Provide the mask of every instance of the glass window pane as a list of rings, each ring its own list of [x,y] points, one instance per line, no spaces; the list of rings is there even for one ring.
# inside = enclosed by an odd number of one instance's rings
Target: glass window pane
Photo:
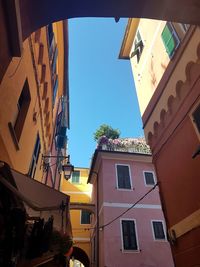
[[[144,172],[145,177],[146,185],[154,185],[155,184],[154,177],[153,173],[151,172]]]
[[[74,171],[72,174],[72,183],[79,183],[80,181],[80,171]]]
[[[159,221],[153,221],[153,226],[155,239],[165,239],[165,234],[164,232],[163,223]]]

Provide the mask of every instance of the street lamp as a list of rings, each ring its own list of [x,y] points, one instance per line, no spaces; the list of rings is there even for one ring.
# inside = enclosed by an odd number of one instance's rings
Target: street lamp
[[[71,175],[74,170],[74,166],[71,164],[70,163],[70,155],[66,156],[60,156],[62,155],[54,156],[51,155],[51,156],[42,155],[42,157],[44,164],[45,169],[47,169],[49,166],[47,160],[51,158],[60,159],[60,160],[62,163],[62,170],[64,174],[65,179],[70,179]],[[67,163],[62,162],[65,160],[66,160],[67,158]]]
[[[70,156],[68,156],[68,160],[67,163],[62,165],[62,169],[64,173],[64,178],[67,180],[69,180],[71,176],[72,172],[74,172],[74,167],[71,163],[70,165]]]

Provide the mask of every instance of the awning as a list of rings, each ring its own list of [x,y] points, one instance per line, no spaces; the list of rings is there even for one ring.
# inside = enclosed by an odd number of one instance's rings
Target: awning
[[[62,231],[72,237],[71,225],[69,211],[69,203],[70,197],[67,195],[57,190],[51,188],[23,174],[11,169],[8,164],[0,161],[0,183],[4,185],[15,197],[19,202],[23,203],[24,206],[29,217],[39,217],[48,220],[49,217],[53,216],[54,220],[53,227],[59,231]]]

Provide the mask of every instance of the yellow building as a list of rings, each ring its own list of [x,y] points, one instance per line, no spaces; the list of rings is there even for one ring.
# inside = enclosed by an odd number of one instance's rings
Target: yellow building
[[[143,115],[145,110],[159,83],[170,61],[173,60],[173,56],[180,43],[183,39],[189,27],[189,24],[174,23],[163,21],[144,19],[129,19],[119,55],[119,59],[128,59],[130,60],[139,104],[141,115]]]
[[[85,267],[89,264],[91,257],[91,249],[90,232],[89,228],[91,227],[90,223],[91,215],[90,206],[91,202],[92,186],[91,184],[87,184],[89,169],[87,168],[80,168],[76,167],[72,175],[71,179],[67,180],[63,179],[61,183],[61,191],[66,194],[70,196],[70,207],[71,205],[70,211],[72,226],[73,237],[74,247],[74,251],[78,250],[79,254],[79,257],[74,256],[74,259],[79,261],[83,263]],[[73,267],[81,265],[76,265],[75,261]],[[73,259],[73,253],[72,256]]]
[[[38,180],[42,181],[45,175],[42,165],[42,154],[46,155],[50,152],[55,130],[59,99],[64,95],[66,96],[68,91],[67,71],[68,70],[67,61],[67,50],[68,46],[67,39],[67,23],[66,21],[48,25],[40,29],[29,37],[23,42],[22,57],[13,57],[1,82],[0,87],[1,94],[0,103],[0,160],[7,162],[13,168]]]

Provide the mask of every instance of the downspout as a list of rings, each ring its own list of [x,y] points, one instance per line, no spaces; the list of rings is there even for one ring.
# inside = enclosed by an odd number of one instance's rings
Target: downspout
[[[97,190],[96,194],[97,198],[95,199],[97,199],[96,204],[96,215],[97,213],[96,217],[97,221],[96,226],[96,245],[97,243],[96,248],[97,253],[96,262],[97,262],[96,267],[99,267],[99,179],[98,172],[94,171],[92,172],[96,175],[97,183]]]
[[[98,173],[96,174],[97,178],[97,228],[96,226],[97,232],[97,267],[99,267],[99,182]]]

